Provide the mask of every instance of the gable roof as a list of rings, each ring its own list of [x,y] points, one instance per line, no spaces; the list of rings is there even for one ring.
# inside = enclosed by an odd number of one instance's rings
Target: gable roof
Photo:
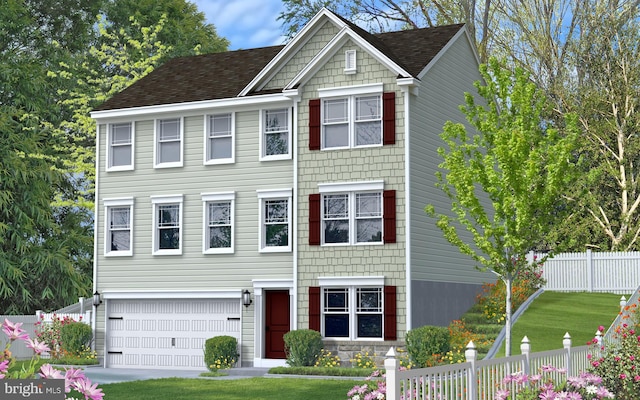
[[[177,58],[170,60],[154,71],[97,107],[93,111],[101,111],[202,101],[237,97],[268,64],[283,50],[286,46],[273,46],[260,48]],[[420,73],[429,63],[464,26],[460,24],[376,34],[371,34],[354,24],[338,16],[352,31],[413,77],[417,78]]]

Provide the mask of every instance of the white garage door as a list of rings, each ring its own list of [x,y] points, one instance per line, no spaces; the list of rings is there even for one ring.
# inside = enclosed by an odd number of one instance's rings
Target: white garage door
[[[206,339],[216,336],[227,335],[240,339],[240,321],[241,305],[239,299],[210,299],[180,300],[111,300],[108,304],[107,331],[107,366],[118,368],[163,368],[205,369],[203,348]]]

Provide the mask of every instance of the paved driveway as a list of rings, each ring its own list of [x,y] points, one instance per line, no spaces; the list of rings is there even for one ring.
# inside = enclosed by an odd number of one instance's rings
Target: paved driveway
[[[140,380],[167,378],[173,377],[186,378],[198,378],[201,373],[207,371],[186,370],[139,369],[105,368],[101,366],[91,366],[85,368],[85,375],[94,383],[104,384]],[[212,378],[205,379],[235,379],[258,376],[263,376],[268,373],[268,368],[234,368],[227,371],[228,376]]]

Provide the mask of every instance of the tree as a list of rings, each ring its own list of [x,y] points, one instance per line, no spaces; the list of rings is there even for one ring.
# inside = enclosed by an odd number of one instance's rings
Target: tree
[[[97,25],[101,40],[105,43],[98,47],[93,45],[86,54],[72,65],[62,63],[58,72],[50,71],[49,75],[73,81],[77,84],[73,88],[59,91],[62,98],[60,104],[68,109],[71,116],[68,120],[62,122],[55,134],[66,145],[60,150],[69,152],[69,157],[66,161],[64,168],[74,176],[77,190],[75,198],[68,198],[61,204],[82,207],[88,210],[93,210],[93,201],[95,186],[95,137],[96,129],[95,122],[90,116],[91,110],[114,95],[153,71],[171,49],[158,40],[158,36],[162,31],[166,20],[163,16],[158,23],[150,27],[143,27],[135,20],[131,25],[137,29],[140,40],[130,36],[124,29],[114,33],[99,16]]]
[[[64,83],[46,75],[51,65],[68,60],[80,49],[84,49],[92,26],[83,18],[94,11],[94,5],[73,0],[49,1],[25,1],[9,0],[4,2],[0,18],[0,135],[0,306],[4,313],[31,313],[37,309],[55,309],[76,301],[79,296],[88,295],[90,286],[92,241],[90,218],[79,222],[74,209],[55,206],[51,200],[59,194],[72,192],[67,175],[62,170],[61,160],[66,156],[59,152],[60,144],[51,132],[65,114],[57,104],[57,89]]]
[[[640,22],[637,8],[620,7],[612,8],[608,4],[590,11],[585,18],[583,37],[575,53],[582,66],[580,70],[580,85],[569,106],[579,112],[584,140],[583,152],[589,155],[589,162],[581,176],[578,195],[575,202],[587,210],[590,222],[594,222],[609,242],[607,248],[613,251],[626,251],[637,249],[640,229],[640,145],[638,138],[640,127],[640,115],[638,109],[640,102]]]
[[[526,262],[526,255],[535,244],[544,238],[562,212],[557,206],[561,196],[573,179],[572,153],[578,133],[576,116],[568,114],[562,126],[544,118],[547,106],[546,98],[529,79],[528,73],[519,68],[512,72],[492,59],[488,65],[482,65],[480,71],[485,83],[476,82],[476,87],[482,100],[477,102],[472,94],[465,94],[466,105],[461,107],[469,123],[478,132],[470,136],[464,124],[447,122],[441,136],[447,145],[437,151],[444,161],[439,166],[445,171],[438,173],[438,185],[451,201],[451,212],[437,212],[432,204],[426,207],[427,213],[437,219],[436,225],[442,230],[445,239],[476,261],[479,269],[493,271],[506,285],[506,349],[509,356],[511,321],[511,285],[515,276]],[[464,233],[459,232],[460,227],[472,236],[474,246],[464,240]]]
[[[104,15],[110,31],[116,33],[120,33],[122,29],[132,40],[144,41],[138,26],[131,24],[132,19],[136,21],[140,26],[149,27],[157,25],[161,18],[166,19],[163,28],[157,35],[157,40],[165,44],[169,50],[160,61],[160,64],[169,59],[177,57],[226,51],[229,44],[228,40],[218,36],[214,25],[206,23],[205,14],[197,10],[197,6],[191,2],[183,0],[104,0]]]
[[[446,24],[463,23],[469,24],[469,31],[478,48],[481,60],[484,60],[489,48],[491,40],[493,6],[491,0],[464,0],[460,1],[446,0],[422,0],[418,1],[408,0],[331,0],[283,0],[285,11],[281,12],[279,19],[283,21],[287,34],[290,38],[310,19],[323,7],[331,10],[351,20],[365,24],[374,31],[396,30],[400,28],[420,28]]]

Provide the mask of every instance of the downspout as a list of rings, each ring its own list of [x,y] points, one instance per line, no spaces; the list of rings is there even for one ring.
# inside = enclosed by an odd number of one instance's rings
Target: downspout
[[[292,330],[298,329],[298,241],[298,182],[298,165],[297,161],[298,131],[298,117],[300,96],[295,96],[293,99],[293,133],[292,154],[293,160],[292,164],[293,168],[293,208],[292,212],[293,216],[293,232],[292,236],[293,240],[292,254],[293,260],[293,305],[292,314],[293,312]]]
[[[93,289],[91,295],[97,291],[98,287],[98,277],[97,273],[98,269],[98,238],[99,216],[98,208],[99,206],[99,171],[100,145],[99,147],[100,140],[99,136],[100,126],[96,120],[96,150],[95,169],[94,204],[94,244],[93,249],[94,253],[93,258]],[[92,327],[94,334],[94,351],[97,344],[97,315],[98,307],[92,304],[93,307],[92,312]],[[103,366],[106,367],[106,354],[103,354],[104,359]],[[103,350],[106,349],[106,333],[105,336],[105,340]]]
[[[406,281],[405,285],[406,297],[405,301],[406,315],[406,332],[412,329],[412,285],[411,280],[412,276],[411,265],[411,205],[410,154],[410,95],[411,87],[401,86],[404,93],[404,115],[405,131],[404,135],[405,145],[405,212],[405,267]]]

